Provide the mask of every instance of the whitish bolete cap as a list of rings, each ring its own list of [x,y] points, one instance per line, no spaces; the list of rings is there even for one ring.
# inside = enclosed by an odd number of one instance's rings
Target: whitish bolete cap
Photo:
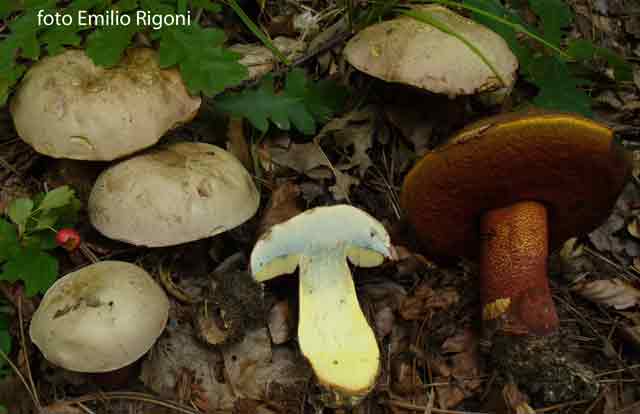
[[[424,156],[413,168],[404,180],[401,199],[402,206],[427,251],[436,257],[477,256],[480,239],[479,220],[483,213],[522,201],[536,201],[547,207],[550,249],[558,248],[567,238],[589,232],[605,219],[614,203],[629,173],[629,167],[615,147],[612,131],[600,123],[571,114],[536,111],[527,113],[514,113],[496,116],[481,120],[465,128],[453,136],[448,143]]]
[[[81,50],[69,50],[59,55],[44,58],[29,69],[11,101],[10,106],[16,129],[20,137],[41,153],[52,157],[88,160],[112,160],[153,145],[170,129],[193,118],[197,112],[201,102],[199,97],[190,96],[177,69],[163,70],[159,68],[156,51],[145,48],[129,49],[120,63],[112,68],[99,67]]]
[[[370,391],[374,384],[379,370],[379,352],[374,334],[360,308],[347,260],[358,266],[370,267],[380,265],[385,258],[391,255],[390,239],[383,225],[365,212],[347,205],[319,207],[300,214],[264,233],[254,247],[251,257],[251,270],[256,281],[264,281],[279,275],[294,272],[298,266],[300,270],[300,311],[298,332],[299,342],[302,352],[309,361],[320,383],[334,394],[331,399],[335,405],[352,404],[358,401]]]
[[[129,263],[118,261],[104,261],[87,266],[60,279],[48,290],[33,316],[30,327],[30,337],[49,362],[72,371],[96,373],[112,371],[126,366],[136,361],[151,348],[164,329],[168,316],[169,302],[165,293],[144,269]]]
[[[155,247],[175,245],[216,235],[238,226],[253,216],[259,206],[259,194],[250,175],[238,160],[228,152],[216,146],[203,143],[178,143],[164,148],[154,149],[121,162],[103,172],[96,181],[89,198],[88,207],[89,216],[93,226],[107,237],[137,245]]]
[[[344,51],[347,61],[359,70],[382,80],[404,84],[453,97],[461,95],[470,95],[502,89],[510,90],[515,82],[518,65],[517,60],[502,37],[484,26],[457,14],[444,7],[437,5],[418,6],[414,10],[428,14],[470,42],[493,64],[504,84],[484,61],[459,39],[432,26],[407,16],[403,16],[367,27],[352,38],[348,43]]]

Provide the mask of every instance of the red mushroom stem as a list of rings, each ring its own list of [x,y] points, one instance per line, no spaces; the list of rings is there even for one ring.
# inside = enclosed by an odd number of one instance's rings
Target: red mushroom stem
[[[506,334],[517,335],[550,335],[558,329],[559,322],[549,286],[547,274],[548,240],[547,211],[543,204],[531,201],[516,203],[506,207],[490,210],[481,217],[481,258],[480,262],[481,282],[481,294],[483,305],[483,321],[499,320],[499,331]]]

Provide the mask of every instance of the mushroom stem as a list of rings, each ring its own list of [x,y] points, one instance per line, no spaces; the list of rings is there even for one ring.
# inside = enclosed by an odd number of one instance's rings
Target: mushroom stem
[[[379,351],[375,337],[359,305],[352,276],[347,261],[347,249],[339,249],[331,250],[322,250],[312,255],[302,255],[299,260],[300,278],[300,318],[298,332],[300,348],[312,366],[319,382],[328,388],[348,397],[365,396],[374,385],[379,369]]]
[[[490,210],[481,217],[481,259],[480,263],[481,281],[481,292],[483,304],[483,321],[500,319],[500,332],[513,335],[550,335],[558,329],[559,321],[549,287],[547,273],[548,241],[547,210],[543,204],[531,201],[516,203],[506,207]]]

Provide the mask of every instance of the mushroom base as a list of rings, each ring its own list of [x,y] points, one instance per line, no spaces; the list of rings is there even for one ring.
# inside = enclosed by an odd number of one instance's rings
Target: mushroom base
[[[558,330],[559,322],[549,287],[547,275],[548,241],[547,212],[545,206],[538,202],[526,201],[489,211],[481,219],[481,258],[480,262],[481,282],[481,291],[483,306],[483,319],[487,325],[497,323],[497,332],[513,335],[549,335]]]

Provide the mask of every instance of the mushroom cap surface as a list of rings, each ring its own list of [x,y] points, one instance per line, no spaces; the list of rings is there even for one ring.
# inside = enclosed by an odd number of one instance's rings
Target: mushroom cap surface
[[[25,75],[10,103],[10,108],[18,135],[38,152],[52,157],[86,160],[113,160],[154,145],[168,130],[193,118],[199,109],[201,98],[190,96],[177,69],[160,69],[155,51],[147,48],[135,48],[127,51],[120,63],[110,69],[98,66],[81,50],[69,50],[59,55],[44,58],[32,66]]]
[[[88,207],[90,220],[93,226],[107,237],[136,245],[155,247],[175,245],[213,236],[231,229],[243,223],[253,216],[257,210],[260,197],[252,178],[239,161],[229,152],[211,144],[183,142],[163,148],[153,149],[112,166],[101,174],[96,181],[89,198]]]
[[[457,14],[444,7],[437,5],[415,7],[416,11],[428,12],[436,19],[458,33],[479,49],[482,53],[494,66],[507,85],[502,84],[491,69],[466,45],[460,40],[430,25],[407,16],[400,17],[369,26],[355,35],[345,47],[344,54],[348,62],[359,70],[384,81],[401,83],[452,97],[506,89],[510,90],[515,82],[518,63],[516,58],[502,37],[484,26]]]
[[[460,256],[475,257],[479,254],[480,236],[480,217],[484,212],[522,201],[537,201],[547,206],[550,249],[558,248],[567,238],[590,232],[607,217],[619,194],[629,173],[629,167],[615,146],[612,130],[601,124],[572,114],[536,111],[527,113],[510,113],[483,119],[470,125],[457,133],[443,146],[427,154],[412,168],[403,183],[401,203],[425,250],[434,257],[449,258]]]
[[[390,257],[391,253],[390,237],[381,223],[364,211],[348,205],[336,205],[310,209],[282,223],[274,225],[262,235],[255,245],[251,255],[251,269],[257,281],[261,282],[283,274],[295,272],[300,260],[300,256],[318,256],[329,255],[334,250],[344,249],[347,257],[352,264],[363,267],[374,267],[382,263],[385,257]]]
[[[29,332],[32,340],[42,352],[47,360],[67,370],[93,373],[113,371],[135,362],[151,348],[164,329],[168,316],[169,302],[165,293],[144,269],[130,263],[118,261],[103,261],[88,266],[62,277],[47,291],[32,319]]]

